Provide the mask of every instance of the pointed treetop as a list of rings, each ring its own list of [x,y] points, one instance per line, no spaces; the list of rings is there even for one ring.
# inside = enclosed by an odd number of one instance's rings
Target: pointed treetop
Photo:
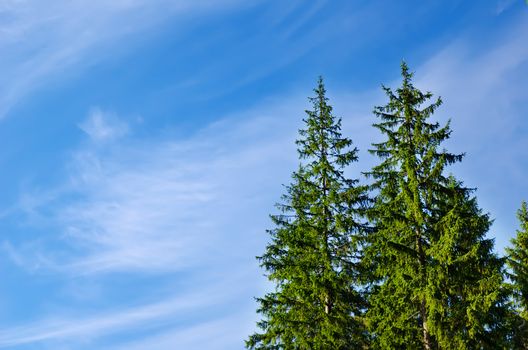
[[[520,208],[517,213],[517,217],[520,223],[521,229],[526,232],[528,232],[528,206],[526,201],[523,201]]]
[[[409,86],[414,75],[414,72],[411,72],[405,60],[402,60],[400,65],[401,67],[401,74],[403,78],[403,85],[404,87]]]

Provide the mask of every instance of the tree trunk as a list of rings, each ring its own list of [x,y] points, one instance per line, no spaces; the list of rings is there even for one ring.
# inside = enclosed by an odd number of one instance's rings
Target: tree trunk
[[[332,303],[331,299],[327,294],[325,297],[325,312],[327,315],[330,314],[330,313],[332,309]]]
[[[421,302],[420,312],[422,320],[422,325],[423,339],[424,349],[427,350],[431,350],[432,348],[431,340],[429,332],[427,323],[426,304],[425,298],[423,298]]]
[[[420,311],[420,315],[422,323],[423,344],[425,350],[432,350],[432,345],[431,338],[429,333],[427,321],[427,312],[425,296],[421,298]],[[422,289],[425,290],[427,282],[426,267],[426,258],[423,250],[420,231],[418,228],[416,231],[416,242],[418,254],[420,274],[422,282]]]

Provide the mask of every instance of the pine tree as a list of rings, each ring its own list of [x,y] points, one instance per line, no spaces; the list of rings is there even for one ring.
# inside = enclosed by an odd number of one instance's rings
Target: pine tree
[[[471,194],[472,190],[465,187],[453,177],[445,174],[445,167],[462,160],[463,155],[453,154],[439,147],[451,134],[449,123],[441,127],[439,123],[428,120],[442,103],[440,97],[431,103],[432,93],[423,93],[412,85],[412,74],[402,62],[403,85],[395,91],[383,86],[389,100],[387,105],[375,108],[374,112],[380,121],[373,125],[387,138],[384,142],[373,144],[374,149],[370,151],[382,160],[367,175],[373,179],[372,189],[377,195],[369,216],[376,230],[370,237],[365,262],[371,264],[374,274],[367,316],[374,349],[468,349],[501,348],[502,326],[505,298],[502,289],[502,261],[493,252],[493,241],[484,237],[492,223],[487,214],[483,214]]]
[[[512,294],[514,303],[512,313],[512,328],[516,331],[513,335],[513,341],[517,349],[524,349],[528,348],[528,207],[526,202],[523,202],[517,213],[517,216],[520,223],[520,230],[517,230],[516,237],[511,240],[512,247],[506,248],[508,266],[510,270],[509,276],[511,280]]]
[[[314,98],[310,98],[314,110],[306,111],[305,128],[299,131],[300,139],[296,141],[301,164],[292,177],[294,181],[287,188],[287,194],[282,197],[282,204],[276,205],[282,214],[270,216],[276,228],[268,231],[272,238],[262,256],[258,258],[263,268],[267,271],[269,280],[275,284],[275,290],[256,300],[260,305],[258,312],[264,317],[258,324],[261,331],[250,336],[245,346],[250,349],[362,349],[365,333],[361,316],[364,306],[362,296],[356,287],[359,272],[358,267],[361,238],[364,228],[360,220],[363,205],[367,201],[366,188],[358,185],[358,181],[345,178],[344,170],[351,163],[357,161],[357,149],[352,147],[351,140],[341,135],[341,119],[335,117],[328,102],[323,81],[319,79]]]

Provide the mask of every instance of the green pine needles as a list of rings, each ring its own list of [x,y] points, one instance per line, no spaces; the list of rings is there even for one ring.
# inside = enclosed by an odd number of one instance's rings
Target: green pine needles
[[[358,268],[360,239],[364,232],[364,225],[360,220],[360,214],[367,200],[366,188],[357,185],[358,180],[347,179],[344,174],[344,168],[357,160],[357,149],[351,148],[352,141],[341,136],[341,121],[332,114],[322,79],[315,90],[316,97],[310,98],[314,108],[306,112],[305,129],[300,130],[300,138],[297,142],[299,155],[302,163],[293,175],[293,180],[277,209],[282,213],[271,217],[275,225],[275,229],[270,230],[271,240],[263,256],[259,257],[262,266],[268,273],[268,279],[276,284],[276,290],[258,299],[260,306],[258,312],[265,317],[258,325],[262,332],[251,336],[246,344],[249,349],[361,349],[365,340],[365,330],[363,326],[362,313],[365,303],[356,287],[359,274]]]
[[[528,339],[528,208],[524,202],[518,214],[521,227],[507,252],[508,258],[501,258],[494,251],[494,241],[486,237],[493,221],[479,207],[473,191],[448,172],[449,166],[462,160],[463,154],[450,153],[442,146],[451,134],[450,123],[441,124],[432,117],[443,101],[415,87],[407,64],[401,63],[402,84],[396,90],[383,86],[388,102],[374,109],[377,120],[373,126],[381,133],[383,141],[372,145],[370,152],[378,161],[366,174],[369,184],[364,186],[356,179],[347,179],[348,167],[358,160],[358,150],[352,147],[352,141],[341,134],[341,120],[332,114],[321,78],[310,101],[314,107],[308,111],[297,144],[301,163],[278,207],[280,213],[271,217],[275,227],[269,231],[271,239],[259,261],[275,289],[258,300],[259,330],[245,341],[248,349],[324,350],[343,349],[405,349],[444,350],[527,349]],[[505,281],[507,275],[512,283]]]
[[[508,256],[508,264],[512,272],[511,277],[515,290],[515,294],[514,294],[520,314],[524,320],[528,321],[528,207],[526,202],[523,202],[517,214],[520,225],[520,229],[516,232],[516,237],[511,240],[512,247],[506,249]]]
[[[442,101],[436,98],[431,104],[432,94],[422,92],[412,85],[412,75],[404,62],[402,68],[402,86],[395,91],[384,87],[389,100],[385,106],[375,108],[374,112],[380,121],[373,125],[386,137],[386,141],[376,144],[371,152],[382,161],[367,174],[374,180],[372,188],[377,194],[374,206],[370,210],[369,217],[376,229],[370,240],[367,258],[376,269],[370,299],[370,306],[367,314],[374,349],[467,349],[498,348],[486,342],[497,341],[489,336],[501,326],[488,314],[500,305],[500,287],[502,283],[502,261],[493,254],[493,241],[484,238],[491,224],[488,215],[482,213],[468,188],[451,176],[445,174],[445,167],[462,159],[462,155],[450,153],[439,147],[451,134],[449,123],[443,126],[429,120]]]
[[[512,307],[512,327],[515,331],[512,336],[515,343],[518,349],[524,349],[528,348],[528,206],[526,202],[523,202],[520,209],[518,210],[517,215],[520,225],[520,229],[516,232],[516,236],[511,241],[512,247],[506,248],[507,258],[507,263],[510,270],[509,276],[512,282],[511,284],[513,304]]]

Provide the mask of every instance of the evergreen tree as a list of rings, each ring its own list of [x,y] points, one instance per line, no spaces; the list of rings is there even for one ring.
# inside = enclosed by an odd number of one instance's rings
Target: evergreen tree
[[[287,194],[282,197],[282,204],[276,205],[282,214],[270,216],[276,228],[268,231],[272,238],[262,256],[258,258],[263,268],[267,271],[269,280],[275,284],[275,290],[258,299],[260,306],[258,311],[264,318],[258,324],[261,331],[250,336],[245,346],[250,349],[310,349],[317,350],[340,349],[361,349],[364,343],[365,333],[362,317],[364,302],[357,288],[360,245],[364,225],[359,221],[363,205],[367,201],[366,188],[358,185],[358,181],[346,178],[344,171],[347,166],[357,160],[357,149],[352,147],[351,140],[341,135],[341,119],[335,117],[328,102],[323,81],[319,79],[314,98],[310,98],[314,110],[306,111],[305,128],[299,131],[300,139],[296,141],[301,162],[298,170],[292,174],[293,182],[287,188]]]
[[[509,276],[511,280],[512,293],[514,305],[512,312],[512,328],[516,331],[513,335],[513,341],[516,349],[524,349],[528,348],[528,207],[526,202],[523,202],[517,213],[517,216],[520,223],[520,229],[516,233],[516,237],[511,240],[512,247],[506,248],[508,266],[510,270]]]
[[[439,98],[430,103],[433,94],[422,92],[412,85],[412,76],[406,64],[402,62],[403,85],[395,91],[383,86],[389,100],[387,105],[375,108],[374,112],[380,121],[374,125],[387,139],[374,145],[372,152],[382,161],[367,174],[373,179],[372,188],[377,196],[369,216],[376,230],[370,237],[365,262],[371,264],[374,274],[367,316],[373,347],[383,349],[502,349],[502,326],[505,298],[502,289],[502,261],[493,252],[493,241],[484,237],[491,224],[488,214],[483,214],[471,194],[472,190],[465,187],[453,177],[445,174],[445,167],[461,160],[463,156],[447,152],[439,147],[451,134],[449,123],[443,126],[428,120],[443,101]]]

